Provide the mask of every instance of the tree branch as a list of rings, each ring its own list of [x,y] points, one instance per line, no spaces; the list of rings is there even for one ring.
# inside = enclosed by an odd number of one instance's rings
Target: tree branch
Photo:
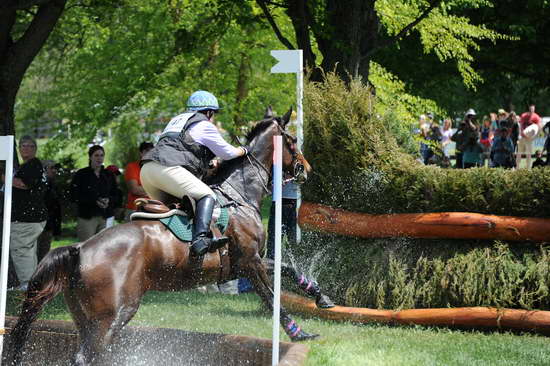
[[[34,6],[38,6],[43,5],[53,0],[12,0],[11,4],[7,5],[9,7],[16,10],[22,10],[30,8]]]
[[[437,7],[438,7],[442,0],[433,0],[428,4],[430,4],[420,15],[420,16],[406,26],[397,34],[383,41],[378,45],[367,52],[362,56],[362,61],[372,56],[372,54],[385,47],[386,47],[402,38],[403,36],[417,25],[424,19]]]
[[[280,42],[289,49],[291,50],[296,49],[296,47],[292,45],[290,41],[282,35],[282,34],[279,29],[266,4],[264,0],[256,0],[257,4],[259,5],[271,26]]]

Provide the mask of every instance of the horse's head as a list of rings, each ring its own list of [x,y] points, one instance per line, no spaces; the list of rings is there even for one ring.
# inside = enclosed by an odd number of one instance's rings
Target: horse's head
[[[283,117],[274,117],[271,107],[268,107],[264,117],[264,121],[272,121],[272,136],[281,135],[283,138],[283,154],[282,158],[284,177],[286,181],[294,180],[302,184],[307,178],[307,174],[311,172],[311,167],[299,149],[297,143],[297,138],[290,133],[287,129],[292,113],[292,107]]]

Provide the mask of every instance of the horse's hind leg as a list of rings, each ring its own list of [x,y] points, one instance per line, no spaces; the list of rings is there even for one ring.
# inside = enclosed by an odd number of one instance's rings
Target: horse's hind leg
[[[281,266],[281,274],[297,284],[303,292],[304,291],[308,296],[314,297],[317,307],[322,308],[331,308],[335,306],[331,299],[327,295],[323,294],[317,282],[307,278],[304,274],[296,271],[292,266],[282,263]],[[264,257],[263,262],[269,273],[272,274],[274,269],[274,260]]]
[[[73,294],[66,295],[66,300],[78,329],[80,347],[75,357],[74,362],[75,365],[89,365],[101,359],[107,346],[111,345],[123,327],[128,323],[135,314],[139,306],[141,296],[133,298],[133,301],[129,301],[115,308],[114,304],[108,309],[103,309],[100,312],[87,301],[84,309],[81,301]],[[98,314],[91,317],[84,315],[87,314]]]
[[[258,256],[257,261],[253,261],[245,271],[247,276],[251,281],[257,293],[268,307],[273,311],[273,292],[271,282],[261,261]],[[284,307],[280,306],[280,323],[286,333],[292,341],[299,341],[319,337],[315,334],[310,334],[302,330],[290,316]]]

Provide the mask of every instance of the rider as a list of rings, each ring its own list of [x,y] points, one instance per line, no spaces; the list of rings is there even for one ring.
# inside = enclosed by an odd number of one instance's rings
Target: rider
[[[200,90],[193,93],[187,100],[187,111],[171,119],[165,128],[156,146],[143,157],[140,178],[144,189],[151,198],[163,201],[167,194],[183,199],[187,196],[196,201],[193,237],[191,245],[191,255],[198,256],[204,255],[207,251],[215,249],[227,242],[227,237],[213,239],[209,237],[210,225],[216,197],[214,193],[202,180],[205,175],[211,160],[217,156],[227,161],[248,154],[246,147],[234,147],[226,142],[222,137],[214,124],[214,115],[220,109],[217,98],[207,91]]]

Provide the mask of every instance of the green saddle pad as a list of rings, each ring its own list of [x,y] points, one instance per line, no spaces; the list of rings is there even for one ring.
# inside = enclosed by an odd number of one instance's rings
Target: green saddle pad
[[[179,239],[183,241],[191,241],[193,233],[193,221],[186,216],[174,215],[169,217],[160,219],[160,223],[161,222]],[[227,208],[221,208],[220,214],[215,224],[223,234],[227,228],[229,220],[229,213]]]

